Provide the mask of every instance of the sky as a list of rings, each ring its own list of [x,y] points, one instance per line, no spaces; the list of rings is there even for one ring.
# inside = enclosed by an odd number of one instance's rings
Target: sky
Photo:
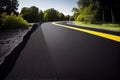
[[[19,13],[23,7],[28,7],[35,6],[39,8],[39,10],[43,10],[43,11],[50,8],[53,8],[59,11],[60,12],[61,12],[66,15],[72,15],[73,14],[72,9],[73,7],[77,7],[77,4],[78,0],[17,0],[19,1],[19,5],[18,9]]]

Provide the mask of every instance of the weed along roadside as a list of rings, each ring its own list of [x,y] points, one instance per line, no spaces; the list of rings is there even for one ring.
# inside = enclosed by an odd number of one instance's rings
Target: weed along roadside
[[[14,31],[14,30],[9,31],[4,33],[0,35],[1,36],[0,41],[0,67],[1,69],[1,65],[5,63],[2,61],[5,61],[6,57],[11,54],[14,53],[15,54],[19,54],[21,50],[22,50],[29,39],[31,34],[37,29],[38,25],[42,24],[42,22],[38,23],[32,24],[34,25],[28,28],[18,29]]]
[[[77,21],[73,21],[72,23],[76,25],[90,28],[99,29],[107,30],[111,31],[120,32],[120,24],[112,24],[108,23],[104,24],[105,23],[97,24],[88,24],[83,22]]]

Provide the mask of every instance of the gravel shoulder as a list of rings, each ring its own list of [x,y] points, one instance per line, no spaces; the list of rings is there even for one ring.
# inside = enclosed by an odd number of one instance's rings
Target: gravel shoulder
[[[33,32],[32,30],[37,27],[35,26],[40,23],[37,23],[35,24],[34,25],[29,27],[29,28],[18,29],[14,29],[3,31],[0,32],[0,66],[4,61],[5,57],[9,55],[18,45],[19,47],[19,44],[23,42],[24,37],[29,33],[29,34]]]

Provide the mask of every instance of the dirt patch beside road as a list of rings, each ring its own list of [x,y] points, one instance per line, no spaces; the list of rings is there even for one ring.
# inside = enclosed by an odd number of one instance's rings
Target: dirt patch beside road
[[[24,38],[31,35],[33,31],[37,28],[39,23],[35,24],[32,26],[28,28],[20,29],[8,30],[0,32],[0,66],[2,64],[6,56],[10,54],[18,45],[19,47],[19,44],[23,42]]]

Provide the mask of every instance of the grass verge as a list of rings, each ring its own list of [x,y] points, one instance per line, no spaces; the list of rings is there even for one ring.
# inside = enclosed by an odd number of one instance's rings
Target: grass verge
[[[35,24],[36,23],[28,23],[29,26],[31,26]]]
[[[108,30],[120,32],[120,24],[87,24],[82,22],[76,21],[73,22],[73,23],[80,26],[94,28],[99,29],[103,29]]]

